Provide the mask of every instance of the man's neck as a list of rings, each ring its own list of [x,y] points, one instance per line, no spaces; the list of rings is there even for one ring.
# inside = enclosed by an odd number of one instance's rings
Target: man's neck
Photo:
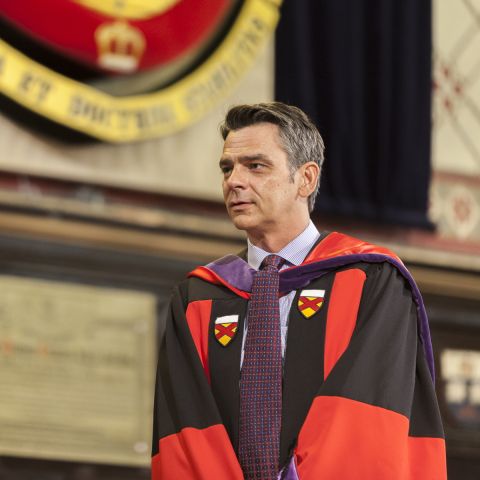
[[[267,252],[273,253],[277,253],[303,232],[309,226],[310,219],[308,218],[305,224],[295,229],[284,229],[280,232],[262,232],[262,234],[257,236],[253,233],[247,233],[248,238],[251,243]]]

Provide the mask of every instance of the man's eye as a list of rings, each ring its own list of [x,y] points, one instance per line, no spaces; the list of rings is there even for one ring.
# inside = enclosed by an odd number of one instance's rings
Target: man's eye
[[[250,164],[249,163],[249,168],[255,170],[259,169],[263,167],[263,165],[264,164],[255,162]]]
[[[222,173],[222,174],[227,175],[231,172],[232,168],[231,166],[223,166],[221,167],[220,168],[220,169]]]

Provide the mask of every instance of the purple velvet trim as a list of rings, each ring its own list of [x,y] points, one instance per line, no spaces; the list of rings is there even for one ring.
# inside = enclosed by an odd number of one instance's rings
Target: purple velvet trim
[[[294,456],[292,456],[290,461],[289,463],[280,473],[277,480],[299,480],[298,474],[297,471],[295,464]]]
[[[253,276],[256,271],[248,265],[249,264],[239,257],[234,255],[227,255],[205,266],[218,275],[226,280],[229,284],[238,289],[250,293],[253,280]]]
[[[280,272],[280,292],[285,293],[307,286],[312,280],[321,276],[336,268],[358,262],[376,263],[387,262],[395,266],[410,285],[417,308],[419,320],[420,336],[433,382],[435,378],[433,352],[427,316],[422,298],[414,279],[402,263],[391,257],[383,254],[366,253],[340,256],[301,265],[297,267],[291,267]],[[235,288],[250,293],[254,271],[243,259],[233,255],[229,255],[207,265],[206,267],[224,279]]]

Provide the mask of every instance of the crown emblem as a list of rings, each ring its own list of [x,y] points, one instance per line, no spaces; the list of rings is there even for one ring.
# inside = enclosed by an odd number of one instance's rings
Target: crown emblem
[[[135,71],[137,68],[146,46],[146,40],[141,30],[133,26],[124,20],[117,20],[110,23],[105,23],[99,26],[95,32],[95,39],[97,46],[98,53],[97,62],[103,68],[123,73],[129,73]]]

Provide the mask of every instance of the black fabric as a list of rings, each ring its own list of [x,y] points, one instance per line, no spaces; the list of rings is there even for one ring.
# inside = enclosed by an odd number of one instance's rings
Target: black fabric
[[[431,0],[284,0],[276,39],[275,99],[299,106],[309,114],[317,124],[326,142],[326,159],[316,210],[374,220],[420,227],[432,227],[426,216],[430,176],[431,70]]]
[[[435,391],[432,384],[423,381],[429,374],[428,367],[422,347],[419,342],[417,349],[417,357],[415,381],[414,395],[410,415],[410,421],[409,436],[414,437],[443,437],[444,433],[439,408],[431,408],[436,402]]]
[[[364,287],[355,328],[347,350],[338,361],[319,393],[325,396],[338,396],[377,406],[400,413],[409,418],[414,392],[414,378],[416,366],[418,336],[416,308],[410,291],[403,277],[391,264],[371,264],[366,271],[367,276]],[[428,375],[420,380],[430,385],[433,393],[433,385]]]
[[[238,444],[239,416],[239,403],[240,361],[244,326],[248,302],[244,298],[234,297],[229,299],[215,300],[212,305],[211,322],[210,320],[208,348],[211,379],[211,388],[217,404],[223,423],[232,442],[233,447],[237,452]],[[215,322],[216,318],[228,315],[239,315],[237,331],[234,337],[226,347],[222,345],[215,339]]]
[[[323,382],[324,368],[324,353],[325,331],[329,300],[335,273],[330,273],[310,283],[307,288],[325,290],[324,302],[320,310],[308,319],[301,314],[298,307],[298,300],[302,290],[297,291],[290,310],[284,368],[283,413],[280,452],[281,465],[285,464],[291,456],[296,443],[298,433],[305,420],[313,399]]]
[[[189,278],[180,283],[179,287],[182,297],[183,298],[188,299],[186,305],[194,301],[200,300],[231,299],[231,292],[228,288],[221,285],[213,285],[198,278]]]
[[[174,290],[166,323],[166,331],[159,349],[155,394],[153,426],[152,455],[158,454],[158,443],[161,438],[177,433],[186,427],[201,429],[221,423],[221,419],[210,388],[207,382],[197,380],[205,378],[205,373],[198,359],[197,351],[190,333],[185,313],[188,302],[185,297],[184,283]]]

